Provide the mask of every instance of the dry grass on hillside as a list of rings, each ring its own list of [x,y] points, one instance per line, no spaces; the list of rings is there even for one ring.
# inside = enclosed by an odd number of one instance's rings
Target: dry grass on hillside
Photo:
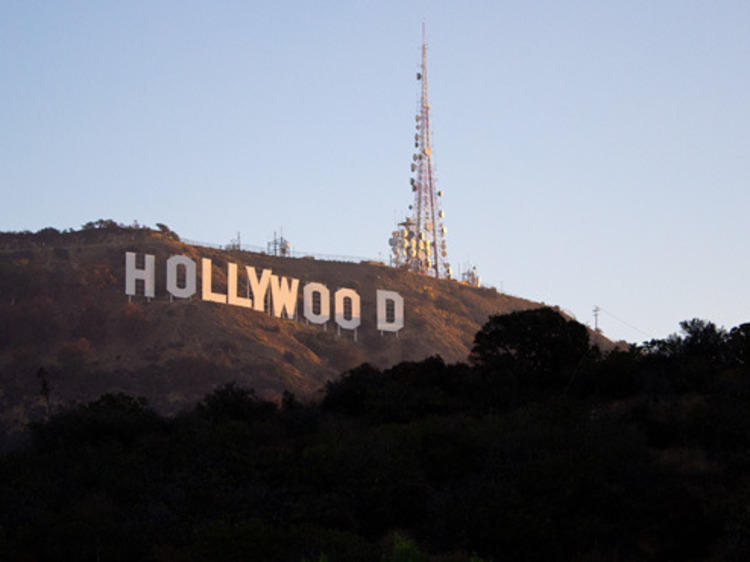
[[[380,367],[440,354],[448,363],[466,360],[475,334],[490,315],[538,307],[538,303],[445,280],[437,280],[379,265],[283,258],[240,251],[223,251],[184,244],[165,233],[130,229],[65,233],[42,241],[31,236],[0,235],[0,359],[2,386],[0,402],[6,423],[16,423],[44,413],[39,398],[39,368],[49,373],[52,403],[93,399],[102,393],[117,390],[145,396],[162,411],[176,411],[222,383],[235,380],[256,390],[260,396],[275,399],[286,389],[304,398],[314,398],[327,381],[365,361]],[[272,269],[276,274],[300,279],[300,288],[309,281],[323,282],[332,292],[341,287],[354,288],[362,298],[362,325],[354,342],[352,332],[339,332],[331,321],[326,329],[299,321],[275,318],[266,313],[202,301],[198,295],[188,300],[170,300],[165,289],[165,260],[175,254],[188,256],[198,264],[200,289],[200,258],[212,259],[214,291],[226,291],[227,262],[239,264],[240,286],[244,286],[244,265]],[[124,292],[124,263],[126,251],[156,255],[156,298],[135,297],[131,303]],[[375,289],[395,290],[404,298],[406,326],[399,334],[380,334],[375,328]]]

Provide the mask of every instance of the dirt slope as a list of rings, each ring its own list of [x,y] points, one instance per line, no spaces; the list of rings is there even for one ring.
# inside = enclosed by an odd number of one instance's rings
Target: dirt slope
[[[50,229],[34,234],[0,233],[0,424],[14,429],[53,410],[59,404],[96,398],[103,392],[122,391],[147,397],[150,403],[165,412],[173,412],[196,400],[219,384],[234,380],[255,389],[261,397],[276,399],[287,389],[302,398],[316,398],[326,381],[365,361],[383,368],[405,360],[419,360],[438,353],[448,362],[466,360],[474,335],[491,314],[538,307],[538,303],[448,281],[440,281],[372,263],[350,263],[276,257],[241,251],[225,251],[188,245],[167,234],[146,229],[100,228],[60,234]],[[332,320],[325,329],[302,321],[275,318],[267,313],[203,301],[200,297],[200,258],[212,259],[214,291],[226,291],[227,261],[239,265],[240,286],[244,286],[244,265],[272,269],[275,274],[300,279],[300,313],[302,285],[313,281],[325,284],[332,293],[341,286],[356,289],[362,300],[362,323],[355,342],[351,331],[338,332]],[[156,297],[151,300],[138,296],[129,301],[125,293],[125,252],[156,255]],[[189,300],[170,299],[165,287],[165,261],[171,255],[186,255],[198,263],[198,293]],[[405,327],[398,335],[376,331],[375,298],[377,288],[397,291],[405,300]],[[611,344],[601,337],[600,345],[607,348]],[[50,392],[42,390],[45,379]]]

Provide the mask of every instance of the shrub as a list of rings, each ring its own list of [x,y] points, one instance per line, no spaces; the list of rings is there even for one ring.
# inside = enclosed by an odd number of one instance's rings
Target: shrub
[[[91,353],[91,345],[88,339],[82,337],[67,343],[62,346],[58,353],[58,360],[65,371],[76,371],[82,369],[87,361]]]

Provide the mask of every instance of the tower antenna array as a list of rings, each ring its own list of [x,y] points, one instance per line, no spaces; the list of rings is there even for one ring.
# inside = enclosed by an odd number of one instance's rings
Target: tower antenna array
[[[434,169],[431,142],[426,55],[427,48],[424,22],[422,28],[422,48],[421,67],[417,75],[421,88],[420,101],[416,117],[415,150],[410,167],[413,175],[410,180],[414,201],[410,207],[411,213],[393,234],[389,242],[392,248],[394,265],[416,272],[442,278],[452,278],[452,271],[447,260],[446,231],[443,221],[445,215],[440,206],[441,191],[437,190]]]

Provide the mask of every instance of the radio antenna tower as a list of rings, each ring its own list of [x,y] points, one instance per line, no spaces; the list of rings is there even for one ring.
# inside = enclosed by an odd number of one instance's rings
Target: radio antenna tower
[[[416,117],[415,152],[412,158],[410,183],[414,197],[414,204],[409,206],[411,213],[393,234],[389,242],[392,248],[394,265],[416,272],[440,278],[452,278],[452,270],[447,262],[446,229],[443,223],[444,214],[439,203],[443,193],[436,188],[431,142],[426,55],[427,48],[424,22],[422,28],[422,47],[421,70],[416,74],[421,87],[420,101]]]

